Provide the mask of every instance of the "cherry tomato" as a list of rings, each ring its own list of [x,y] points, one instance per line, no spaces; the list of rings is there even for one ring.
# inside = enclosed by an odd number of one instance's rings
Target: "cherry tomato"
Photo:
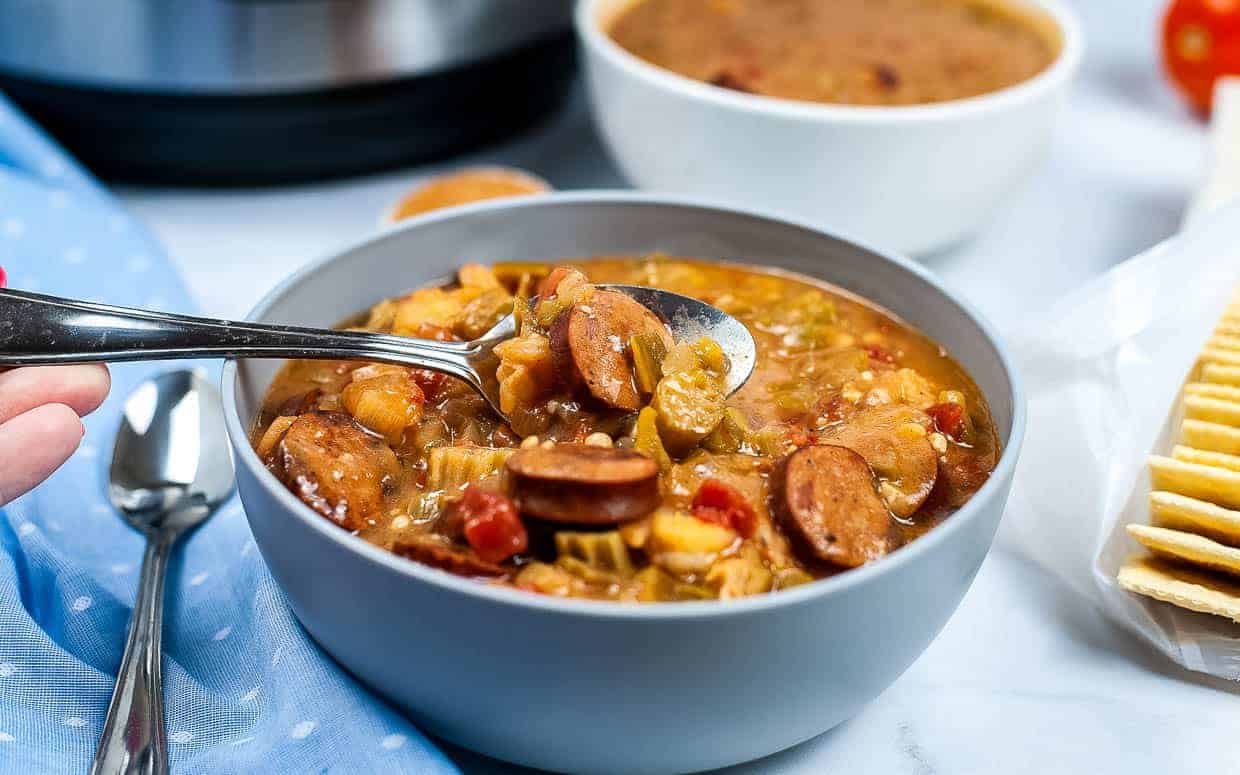
[[[512,500],[502,495],[471,486],[466,488],[458,508],[466,541],[482,559],[489,562],[500,563],[514,555],[525,551],[528,547],[528,535]]]
[[[1164,18],[1162,34],[1162,53],[1164,66],[1170,78],[1194,108],[1207,115],[1211,110],[1215,80],[1224,75],[1240,75],[1240,0],[1174,0]]]
[[[959,440],[966,428],[963,408],[957,404],[948,402],[933,405],[926,410],[934,421],[937,429],[955,439]]]
[[[703,481],[693,499],[691,509],[694,516],[705,521],[722,525],[735,531],[743,537],[753,536],[757,526],[757,519],[753,508],[739,491],[722,481],[714,478]]]

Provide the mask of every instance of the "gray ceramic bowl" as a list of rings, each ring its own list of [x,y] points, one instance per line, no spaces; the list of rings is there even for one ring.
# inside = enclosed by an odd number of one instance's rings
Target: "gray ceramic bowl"
[[[298,617],[313,638],[357,677],[402,708],[424,729],[466,747],[504,760],[564,772],[646,773],[694,771],[755,759],[811,738],[849,718],[887,687],[920,655],[953,613],[988,551],[1007,498],[1024,427],[1024,403],[1011,361],[989,326],[924,270],[901,258],[885,256],[815,230],[769,217],[645,194],[578,193],[486,203],[424,217],[308,267],[271,292],[250,319],[289,324],[329,325],[395,293],[448,275],[464,261],[515,260],[659,251],[781,267],[828,280],[895,311],[948,348],[973,375],[989,400],[1007,451],[987,484],[963,509],[928,535],[875,564],[786,592],[729,602],[629,605],[553,599],[472,582],[393,556],[335,527],[305,507],[264,468],[246,438],[258,404],[279,362],[228,363],[223,376],[227,421],[237,459],[240,491],[257,544]]]

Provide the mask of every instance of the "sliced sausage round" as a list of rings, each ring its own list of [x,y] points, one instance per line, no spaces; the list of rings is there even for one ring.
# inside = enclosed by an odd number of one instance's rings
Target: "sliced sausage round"
[[[843,424],[829,429],[819,437],[823,442],[849,448],[862,456],[876,475],[890,487],[883,487],[884,499],[892,513],[901,518],[908,518],[919,509],[933,490],[938,473],[938,458],[925,432],[930,423],[929,416],[917,409],[902,404],[864,408]]]
[[[628,411],[636,411],[642,407],[642,398],[634,380],[632,363],[628,353],[631,336],[643,333],[654,333],[662,339],[666,348],[670,350],[674,343],[667,326],[651,311],[627,295],[613,290],[597,290],[558,317],[551,331],[552,352],[561,371],[568,375],[570,384],[583,384],[590,394],[605,405]]]
[[[301,415],[290,426],[268,461],[269,467],[300,499],[317,512],[349,530],[357,530],[365,525],[366,520],[382,513],[385,503],[385,493],[399,480],[401,469],[395,454],[382,439],[368,432],[350,416],[341,412],[315,412]]]
[[[507,460],[506,466],[510,475],[514,499],[522,514],[560,523],[610,525],[640,518],[654,511],[660,503],[657,464],[648,457],[630,450],[570,444],[559,444],[549,448],[537,447],[519,450]]]
[[[418,536],[397,542],[393,545],[393,553],[459,576],[472,577],[494,577],[506,575],[507,571],[500,565],[481,559],[471,549],[459,548],[433,536]]]
[[[885,555],[890,549],[891,516],[876,490],[873,474],[863,457],[851,450],[842,446],[821,445],[805,447],[789,455],[775,472],[772,481],[772,511],[781,521],[786,532],[816,559],[847,568],[859,566]]]

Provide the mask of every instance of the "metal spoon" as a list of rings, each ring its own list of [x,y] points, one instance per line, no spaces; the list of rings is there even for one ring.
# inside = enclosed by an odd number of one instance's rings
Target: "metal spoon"
[[[234,489],[234,473],[218,393],[205,379],[190,371],[175,371],[143,383],[127,399],[110,469],[109,499],[132,527],[147,538],[138,590],[117,681],[91,771],[92,775],[158,775],[168,771],[162,700],[161,661],[162,604],[166,564],[177,539],[206,520],[229,497]]]
[[[8,289],[0,291],[0,365],[43,365],[68,363],[214,357],[249,358],[356,359],[415,366],[443,372],[463,380],[480,393],[500,417],[499,387],[495,374],[498,361],[493,351],[496,345],[515,336],[517,326],[511,314],[473,342],[443,342],[372,333],[308,328],[199,318],[96,304]],[[729,396],[749,379],[757,352],[751,333],[739,321],[715,307],[695,299],[662,290],[636,286],[601,285],[628,294],[664,320],[676,341],[695,340],[704,335],[716,340],[731,364],[725,387]]]

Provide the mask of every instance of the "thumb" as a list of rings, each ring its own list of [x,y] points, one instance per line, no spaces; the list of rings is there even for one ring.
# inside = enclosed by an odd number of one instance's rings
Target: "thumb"
[[[0,425],[0,506],[25,493],[47,478],[69,458],[77,448],[84,433],[84,426],[74,410],[64,404],[45,404],[17,416]]]

